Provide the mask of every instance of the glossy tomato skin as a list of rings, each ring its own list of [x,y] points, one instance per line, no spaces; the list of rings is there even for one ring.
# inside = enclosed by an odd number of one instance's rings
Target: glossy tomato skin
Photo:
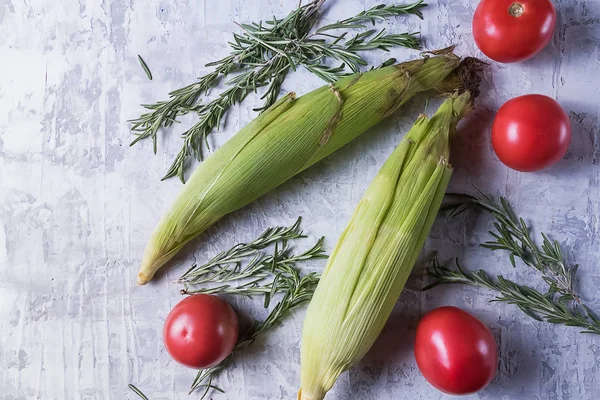
[[[427,381],[439,390],[449,394],[458,395],[470,394],[481,390],[491,382],[496,373],[498,361],[496,343],[490,330],[474,316],[456,307],[440,307],[426,314],[418,324],[415,345],[415,355],[418,367]]]
[[[215,296],[203,294],[198,294],[186,298],[177,304],[168,315],[164,324],[163,335],[165,346],[173,359],[185,366],[196,369],[201,369],[213,366],[225,359],[233,350],[238,338],[239,329],[237,316],[233,309],[226,302]]]
[[[528,59],[543,49],[552,37],[556,23],[556,10],[551,0],[481,0],[474,14],[472,26],[474,38],[477,45],[484,54],[493,60],[504,63],[511,63]]]
[[[549,97],[535,94],[518,97],[510,100],[501,106],[495,118],[492,128],[492,145],[497,156],[505,165],[518,171],[527,172],[537,171],[547,167],[562,159],[568,148],[572,135],[571,126],[568,115],[556,101]]]

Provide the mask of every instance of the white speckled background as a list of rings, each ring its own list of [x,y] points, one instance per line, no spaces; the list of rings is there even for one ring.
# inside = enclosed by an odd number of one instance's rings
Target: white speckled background
[[[330,249],[366,187],[418,113],[424,111],[424,98],[417,98],[402,110],[406,118],[393,118],[248,207],[223,219],[191,246],[151,286],[137,287],[135,279],[143,248],[156,221],[167,208],[181,186],[177,180],[159,181],[181,144],[175,130],[160,136],[158,156],[152,155],[150,141],[129,149],[132,136],[125,121],[140,114],[140,103],[163,99],[168,91],[188,83],[204,71],[203,64],[227,54],[226,44],[236,21],[254,21],[274,14],[282,16],[298,4],[296,0],[0,0],[0,399],[134,399],[126,384],[135,383],[152,399],[185,399],[194,373],[172,361],[163,348],[161,333],[163,319],[180,297],[177,286],[171,283],[195,258],[201,261],[240,241],[251,239],[267,226],[290,223],[302,214],[310,243],[325,234]],[[511,198],[519,212],[569,247],[572,259],[580,264],[580,291],[590,306],[600,311],[599,193],[600,175],[600,66],[600,2],[596,0],[556,0],[560,19],[552,43],[533,60],[514,65],[491,65],[485,76],[484,93],[455,146],[452,190],[470,190],[471,183]],[[534,322],[509,305],[488,303],[489,291],[450,286],[422,294],[422,266],[417,267],[382,337],[364,361],[340,378],[329,398],[341,400],[447,399],[427,384],[417,369],[411,351],[418,317],[436,306],[451,304],[470,310],[493,328],[500,350],[499,375],[487,389],[466,399],[600,399],[600,337],[580,335],[576,329]],[[553,96],[569,111],[575,133],[570,150],[561,164],[541,173],[523,174],[506,169],[493,155],[488,138],[493,112],[510,97],[533,92]],[[213,399],[293,399],[299,384],[299,345],[303,311],[297,311],[285,324],[238,356],[218,384],[228,392]],[[421,30],[429,50],[456,43],[458,54],[480,56],[469,31],[476,0],[432,0],[423,21],[413,18],[390,22],[390,31]],[[449,223],[439,221],[426,248],[441,250],[443,258],[460,255],[469,268],[484,267],[527,282],[536,276],[522,267],[512,270],[504,257],[475,246],[485,238],[489,220],[474,216]],[[326,21],[350,16],[383,0],[327,0]],[[213,137],[220,144],[256,115],[250,109],[259,102],[253,97],[230,114],[225,129]],[[300,70],[288,79],[283,89],[305,93],[323,83]],[[262,316],[260,301],[237,301],[233,304],[243,312]],[[139,52],[147,61],[156,79],[148,82],[135,57]],[[398,60],[417,56],[417,52],[393,51]],[[390,57],[380,53],[371,57],[373,63]]]

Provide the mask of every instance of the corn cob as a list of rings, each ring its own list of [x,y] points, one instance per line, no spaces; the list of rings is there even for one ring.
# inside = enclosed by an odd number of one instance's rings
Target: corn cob
[[[448,49],[432,56],[344,78],[332,85],[323,87],[297,99],[293,93],[288,94],[239,132],[198,166],[170,209],[157,225],[146,248],[138,276],[138,284],[144,284],[189,241],[204,231],[223,216],[248,204],[349,142],[391,114],[418,92],[439,88],[451,92],[461,88],[466,81],[462,74],[453,73],[462,61]]]
[[[429,232],[439,208],[451,175],[451,168],[448,163],[451,138],[458,122],[471,107],[471,97],[468,92],[446,100],[431,119],[421,116],[384,165],[360,201],[349,223],[332,252],[306,314],[303,331],[301,358],[301,387],[298,400],[322,400],[341,373],[347,370],[367,353],[382,330],[403,288]]]

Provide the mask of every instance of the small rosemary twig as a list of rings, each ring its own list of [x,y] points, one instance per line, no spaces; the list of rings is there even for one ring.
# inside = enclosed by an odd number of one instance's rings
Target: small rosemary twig
[[[478,189],[479,196],[456,194],[448,195],[459,201],[448,204],[442,208],[450,211],[448,218],[452,218],[473,207],[477,207],[491,214],[495,218],[494,226],[495,230],[489,232],[494,239],[480,245],[486,249],[507,251],[512,266],[516,268],[516,260],[520,259],[525,265],[538,271],[548,287],[544,294],[526,285],[520,285],[499,275],[493,281],[483,269],[476,272],[465,271],[457,258],[455,271],[443,266],[435,259],[426,271],[435,280],[423,290],[427,290],[441,284],[454,283],[485,287],[498,293],[496,300],[516,305],[529,316],[537,320],[583,328],[585,333],[600,334],[600,321],[590,309],[582,303],[574,288],[578,265],[569,265],[565,259],[560,244],[556,241],[552,242],[545,233],[541,235],[543,240],[541,247],[536,244],[525,221],[514,213],[508,201],[501,196],[497,201],[491,196],[485,194]]]
[[[374,25],[377,20],[385,20],[386,18],[393,17],[405,14],[413,14],[422,19],[423,17],[421,9],[428,6],[423,0],[419,0],[413,3],[404,5],[388,5],[382,4],[375,6],[368,10],[362,12],[353,17],[342,20],[335,23],[324,26],[318,29],[316,33],[321,33],[329,30],[338,29],[365,28],[364,22],[370,22]]]
[[[292,265],[298,262],[312,259],[327,258],[322,247],[325,238],[321,238],[312,248],[298,255],[291,255],[286,239],[277,243],[273,254],[268,256],[260,253],[256,254],[243,269],[241,260],[230,263],[225,263],[207,268],[201,267],[194,271],[196,275],[182,290],[181,294],[196,294],[200,293],[211,294],[232,294],[250,297],[261,294],[265,295],[265,308],[269,305],[271,299],[274,294],[291,290],[288,283],[283,277],[295,275],[296,268]],[[209,283],[227,283],[217,287],[190,288],[190,285]],[[230,282],[244,280],[246,281],[235,285],[227,284]]]
[[[282,242],[286,243],[290,240],[306,237],[300,228],[301,220],[301,216],[294,224],[288,227],[282,227],[268,228],[256,239],[247,243],[241,243],[219,254],[214,257],[204,265],[194,265],[179,278],[177,282],[189,284],[199,284],[207,282],[224,282],[224,279],[230,278],[236,273],[235,279],[242,279],[250,276],[256,272],[255,267],[261,267],[260,262],[264,257],[258,252],[277,242]],[[242,271],[240,270],[242,261],[251,257],[255,259]]]

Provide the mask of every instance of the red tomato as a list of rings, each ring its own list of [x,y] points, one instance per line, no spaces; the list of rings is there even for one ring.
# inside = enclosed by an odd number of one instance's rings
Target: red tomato
[[[567,151],[571,138],[571,126],[568,115],[557,102],[546,96],[536,94],[521,96],[510,100],[501,106],[495,118],[492,128],[492,144],[495,152],[500,160],[509,167],[519,171],[527,172],[536,171],[547,167],[559,161]]]
[[[489,384],[495,375],[498,362],[496,343],[489,329],[476,318],[470,314],[456,307],[440,307],[426,314],[421,320],[417,328],[415,347],[415,355],[418,367],[428,382],[438,389],[449,394],[459,395],[477,392]]]
[[[499,62],[508,63],[520,61],[530,58],[541,50],[551,40],[556,23],[556,10],[550,0],[482,0],[476,9],[473,19],[472,29],[476,44],[486,56]]]
[[[199,294],[188,297],[177,304],[169,314],[166,319],[163,332],[164,342],[169,354],[178,362],[186,366],[197,369],[201,369],[213,366],[225,359],[233,350],[238,338],[238,319],[236,313],[226,302],[215,296],[203,294]]]

